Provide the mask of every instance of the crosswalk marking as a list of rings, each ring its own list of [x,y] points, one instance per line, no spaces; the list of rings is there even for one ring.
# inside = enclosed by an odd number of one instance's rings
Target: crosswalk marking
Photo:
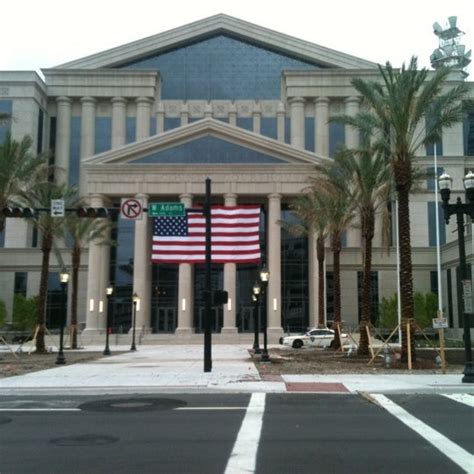
[[[421,421],[409,413],[401,407],[382,394],[370,394],[381,406],[407,426],[413,430],[429,442],[441,452],[469,474],[473,474],[474,456],[453,442],[443,435]]]
[[[466,404],[468,406],[472,408],[474,408],[474,396],[469,394],[444,394],[442,395],[460,403]]]
[[[0,412],[64,412],[77,411],[81,411],[81,409],[77,408],[0,408]]]
[[[254,393],[251,398],[244,418],[227,465],[225,470],[225,474],[255,473],[256,468],[256,464],[258,448],[260,440],[263,419],[263,415],[265,410],[265,393]]]

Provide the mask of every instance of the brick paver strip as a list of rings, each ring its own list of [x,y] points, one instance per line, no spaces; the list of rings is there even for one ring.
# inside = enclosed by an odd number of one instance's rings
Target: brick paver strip
[[[288,392],[339,392],[344,393],[349,391],[344,384],[340,383],[292,383],[288,382],[290,383],[286,383],[286,387]]]

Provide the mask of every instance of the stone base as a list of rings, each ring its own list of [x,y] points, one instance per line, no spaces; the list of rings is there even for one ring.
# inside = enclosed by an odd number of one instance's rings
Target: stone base
[[[80,333],[83,335],[92,336],[101,335],[105,334],[106,330],[105,326],[104,328],[86,328]]]
[[[284,335],[284,330],[280,327],[268,327],[267,330],[268,343],[271,344],[275,344],[279,343],[279,339]]]
[[[222,327],[221,332],[221,334],[225,334],[232,335],[238,334],[238,331],[236,327]]]
[[[178,336],[189,336],[195,333],[195,332],[194,328],[186,327],[178,327],[175,331],[175,335]]]

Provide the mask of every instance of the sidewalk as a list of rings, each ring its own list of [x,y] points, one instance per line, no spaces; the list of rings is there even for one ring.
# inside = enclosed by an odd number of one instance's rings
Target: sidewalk
[[[301,392],[342,393],[372,392],[381,393],[407,392],[414,393],[474,393],[474,385],[461,383],[462,374],[358,374],[292,375],[272,376],[272,380],[262,380],[255,365],[250,358],[247,345],[216,345],[212,347],[213,371],[205,373],[203,369],[203,345],[182,345],[178,346],[140,346],[137,351],[102,358],[92,362],[62,366],[18,376],[0,379],[0,395],[55,393],[93,394],[179,392]],[[127,351],[129,347],[114,346],[111,351]],[[100,351],[104,348],[88,346],[87,351]]]

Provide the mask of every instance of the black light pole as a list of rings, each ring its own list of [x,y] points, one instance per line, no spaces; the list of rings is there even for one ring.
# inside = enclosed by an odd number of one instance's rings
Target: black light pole
[[[211,239],[211,179],[207,178],[205,181],[205,199],[204,206],[205,228],[205,286],[204,297],[205,301],[204,324],[204,372],[212,372],[212,335],[211,330],[212,308],[212,281],[211,274],[212,268]]]
[[[109,283],[106,289],[107,301],[106,333],[106,337],[105,348],[103,352],[103,355],[111,355],[109,344],[110,322],[110,298],[113,293],[113,286]]]
[[[135,351],[137,350],[135,342],[136,317],[137,305],[140,299],[138,295],[135,292],[132,297],[133,305],[133,311],[132,332],[132,344],[130,350],[131,351]]]
[[[60,339],[59,350],[56,361],[56,365],[65,365],[66,361],[63,350],[64,327],[66,319],[66,289],[69,279],[69,275],[64,268],[60,273],[61,295],[61,316],[60,335]]]
[[[253,346],[254,354],[261,354],[261,350],[259,344],[259,305],[261,288],[259,283],[256,281],[252,289],[253,293],[252,295],[252,299],[254,303],[254,341]]]
[[[456,215],[461,280],[463,285],[463,298],[460,299],[463,316],[465,356],[465,363],[463,383],[474,383],[474,369],[472,359],[472,355],[470,331],[470,317],[472,313],[471,292],[471,281],[468,277],[466,265],[465,243],[464,236],[464,214],[468,215],[474,220],[474,174],[470,171],[464,178],[464,184],[466,191],[466,203],[462,203],[461,198],[458,197],[455,204],[449,204],[452,180],[448,174],[444,173],[439,178],[439,187],[443,203],[442,204],[447,225],[451,215]]]
[[[268,353],[267,344],[267,326],[268,328],[267,319],[267,309],[265,306],[265,312],[263,320],[264,321],[263,336],[263,343],[264,345],[261,357],[261,362],[267,362],[271,360]],[[260,279],[262,283],[262,289],[260,298],[261,300],[266,293],[267,284],[268,286],[269,272],[264,265],[260,271]]]

